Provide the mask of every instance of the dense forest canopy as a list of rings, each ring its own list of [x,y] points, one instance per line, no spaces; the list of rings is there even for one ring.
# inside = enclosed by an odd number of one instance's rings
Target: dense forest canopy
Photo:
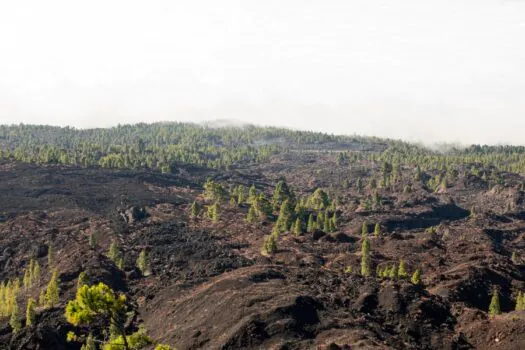
[[[84,129],[39,125],[0,125],[1,156],[24,162],[44,164],[69,164],[87,167],[98,166],[112,168],[152,169],[169,173],[176,164],[190,164],[221,169],[266,161],[274,154],[295,151],[338,151],[337,162],[356,162],[367,160],[442,169],[447,167],[466,163],[492,165],[503,171],[523,172],[525,168],[523,157],[525,146],[502,146],[472,145],[466,148],[450,147],[445,151],[439,152],[422,146],[400,141],[373,137],[332,135],[318,132],[289,130],[282,128],[252,126],[215,128],[191,123],[142,123],[131,125],[121,125],[110,128]]]

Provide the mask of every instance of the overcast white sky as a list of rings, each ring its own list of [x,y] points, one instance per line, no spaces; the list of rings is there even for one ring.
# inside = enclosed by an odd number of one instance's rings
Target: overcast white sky
[[[356,133],[428,141],[452,141],[484,143],[508,142],[525,144],[525,1],[479,0],[398,1],[359,0],[219,0],[151,0],[147,1],[117,0],[64,1],[56,0],[0,0],[0,123],[40,123],[81,127],[108,126],[129,122],[166,120],[195,121],[227,119],[339,133]]]

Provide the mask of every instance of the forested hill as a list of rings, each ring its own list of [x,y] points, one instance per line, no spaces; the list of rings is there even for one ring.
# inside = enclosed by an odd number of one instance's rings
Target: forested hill
[[[388,161],[397,164],[425,165],[430,164],[440,168],[448,164],[481,163],[485,165],[493,165],[503,171],[522,172],[525,168],[524,147],[512,146],[483,146],[475,145],[461,149],[449,147],[446,152],[438,152],[419,146],[400,141],[374,137],[331,135],[324,133],[248,125],[241,127],[225,127],[217,128],[191,123],[142,123],[131,125],[121,125],[111,128],[83,129],[38,125],[0,125],[1,157],[24,162],[43,164],[67,164],[93,167],[147,169],[168,172],[178,164],[192,164],[206,167],[222,169],[267,161],[273,154],[295,151],[338,151],[337,162],[358,162],[363,160]]]
[[[95,166],[125,168],[151,168],[167,171],[173,163],[184,163],[216,168],[224,168],[240,164],[259,162],[267,159],[272,154],[292,149],[305,150],[327,150],[331,149],[346,150],[368,150],[383,151],[388,145],[388,141],[376,138],[355,136],[336,136],[320,133],[288,130],[282,128],[250,126],[215,128],[189,123],[164,123],[142,124],[120,125],[116,127],[104,129],[77,129],[73,128],[36,125],[26,125],[0,126],[0,142],[3,149],[2,153],[4,157],[12,157],[23,162],[77,164],[85,166]]]

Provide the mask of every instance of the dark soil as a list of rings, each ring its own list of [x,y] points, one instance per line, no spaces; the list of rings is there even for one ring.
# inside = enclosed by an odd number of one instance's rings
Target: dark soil
[[[143,324],[153,339],[184,349],[519,349],[525,348],[525,314],[514,310],[517,290],[525,290],[524,265],[520,256],[525,246],[525,210],[519,204],[523,194],[509,185],[497,193],[478,181],[468,178],[443,193],[434,193],[415,185],[412,193],[403,193],[404,184],[412,177],[408,174],[390,190],[380,190],[384,202],[372,211],[361,211],[356,203],[359,196],[354,187],[342,188],[342,179],[354,179],[379,171],[376,166],[364,164],[359,170],[337,165],[332,154],[311,155],[291,153],[265,164],[219,172],[187,166],[172,174],[0,163],[0,279],[20,278],[32,257],[42,265],[42,281],[19,295],[20,310],[25,310],[25,302],[30,296],[36,299],[49,280],[48,251],[51,246],[55,254],[55,267],[60,273],[61,305],[51,309],[38,308],[36,325],[13,336],[7,318],[0,322],[0,349],[79,349],[81,343],[65,343],[66,333],[73,329],[64,318],[64,306],[75,295],[78,273],[86,271],[91,283],[102,282],[127,295],[132,315],[127,326],[132,330]],[[195,219],[188,218],[188,208],[194,200],[206,205],[202,195],[202,185],[209,176],[229,186],[256,184],[256,188],[270,194],[277,179],[284,178],[299,195],[311,193],[321,185],[340,196],[338,231],[331,233],[319,231],[297,237],[284,233],[279,239],[277,252],[270,258],[260,254],[264,235],[271,233],[272,224],[268,221],[250,225],[244,221],[249,206],[232,207],[223,202],[219,222],[213,223],[202,213]],[[423,285],[417,286],[406,280],[393,280],[359,276],[362,222],[369,224],[372,268],[396,264],[402,258],[411,274],[417,267],[423,270]],[[494,285],[500,289],[502,315],[489,319],[487,311]],[[105,255],[112,240],[117,241],[125,261],[121,270]],[[148,253],[151,273],[144,277],[134,265],[139,253],[143,248]],[[512,213],[503,212],[509,191],[518,204]],[[375,223],[381,224],[382,232],[378,238],[371,234]],[[96,248],[90,248],[87,241],[91,233],[96,239]],[[474,203],[480,208],[475,217],[469,212]],[[519,261],[511,261],[512,252],[517,252]]]

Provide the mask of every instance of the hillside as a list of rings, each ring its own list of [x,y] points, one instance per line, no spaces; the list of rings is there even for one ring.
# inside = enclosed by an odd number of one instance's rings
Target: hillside
[[[400,141],[357,136],[339,136],[254,126],[217,128],[175,123],[127,125],[109,129],[82,130],[32,125],[1,126],[0,200],[0,349],[80,349],[88,333],[101,342],[108,341],[109,321],[103,316],[88,324],[75,326],[64,317],[66,305],[75,298],[80,274],[89,286],[102,282],[127,297],[123,329],[129,335],[142,328],[152,341],[180,349],[516,349],[525,348],[525,259],[525,178],[525,148],[509,146],[473,146],[438,152]],[[55,271],[59,290],[57,302],[40,302],[40,294],[47,289]],[[28,298],[37,300],[33,325],[25,326]],[[13,304],[18,305],[21,328],[13,332]],[[500,305],[489,315],[489,306],[496,298]],[[73,332],[80,337],[66,341],[68,332]],[[33,274],[36,262],[41,271]]]

